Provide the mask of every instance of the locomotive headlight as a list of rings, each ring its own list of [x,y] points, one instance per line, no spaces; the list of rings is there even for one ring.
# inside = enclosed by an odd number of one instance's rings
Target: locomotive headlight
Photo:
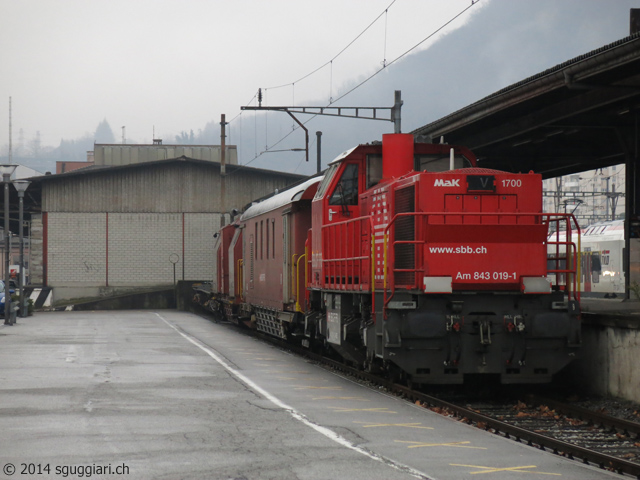
[[[521,277],[522,285],[521,283],[522,291],[526,294],[546,294],[551,293],[551,282],[547,278],[543,277]]]
[[[434,277],[430,277],[426,276],[423,278],[424,292],[427,293],[452,293],[452,276]]]

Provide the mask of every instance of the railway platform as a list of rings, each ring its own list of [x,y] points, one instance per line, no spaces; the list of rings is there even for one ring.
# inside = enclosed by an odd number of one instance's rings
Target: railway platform
[[[305,360],[239,333],[234,326],[215,323],[193,314],[173,310],[151,311],[49,312],[19,320],[15,326],[0,326],[0,478],[40,478],[231,479],[478,479],[516,479],[537,476],[572,479],[611,479],[619,475],[500,437],[457,421],[337,375]]]
[[[582,310],[589,317],[628,317],[628,319],[635,319],[640,320],[640,300],[625,300],[617,298],[592,298],[583,296],[580,301]]]
[[[640,354],[640,300],[632,300],[593,298],[583,296],[581,300],[582,316],[582,346],[577,360],[561,373],[566,383],[576,386],[580,390],[605,397],[613,396],[640,404],[640,371],[637,367],[637,359]]]

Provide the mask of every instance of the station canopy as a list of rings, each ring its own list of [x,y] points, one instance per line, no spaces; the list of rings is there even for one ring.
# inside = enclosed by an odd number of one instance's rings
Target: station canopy
[[[460,110],[411,132],[419,139],[438,143],[442,137],[446,143],[466,146],[476,154],[482,167],[514,172],[534,171],[548,178],[624,163],[637,156],[640,97],[640,34],[636,34],[570,60],[503,89]]]

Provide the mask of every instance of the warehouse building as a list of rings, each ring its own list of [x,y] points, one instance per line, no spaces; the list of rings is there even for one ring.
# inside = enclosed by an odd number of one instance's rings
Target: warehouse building
[[[303,176],[267,170],[227,165],[226,174],[222,177],[220,163],[212,160],[200,160],[183,156],[178,158],[113,165],[96,165],[62,174],[37,177],[29,189],[32,199],[40,200],[40,205],[31,205],[31,277],[32,283],[52,287],[54,302],[91,298],[171,285],[177,280],[211,280],[213,263],[212,244],[214,234],[222,224],[231,221],[231,212],[235,209],[239,211],[254,199],[270,194],[300,180]]]
[[[221,163],[222,159],[222,147],[218,145],[179,145],[163,144],[161,140],[154,140],[154,144],[94,144],[94,149],[92,153],[92,161],[97,165],[105,165],[114,166],[156,161],[177,158],[184,156],[193,159]],[[227,145],[224,150],[225,156],[225,165],[237,165],[237,147],[233,145]]]

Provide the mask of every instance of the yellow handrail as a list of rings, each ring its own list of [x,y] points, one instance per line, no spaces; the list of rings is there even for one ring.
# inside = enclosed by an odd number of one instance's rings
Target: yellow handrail
[[[238,259],[237,264],[238,273],[237,278],[237,294],[241,299],[242,297],[243,271],[243,263],[244,265],[243,259]]]
[[[578,230],[578,239],[577,266],[577,291],[581,293],[581,257],[582,259],[581,250],[581,234]]]
[[[296,269],[296,259],[295,257],[299,255],[295,253],[294,253],[291,258],[291,276],[290,280],[291,284],[289,288],[289,292],[286,292],[290,299],[291,297],[295,291],[295,286],[294,288],[295,283]]]
[[[298,257],[298,259],[296,265],[296,311],[299,312],[303,312],[303,311],[300,305],[299,298],[299,264],[301,260],[306,258],[306,253]]]
[[[308,271],[309,262],[306,260],[305,261],[305,290],[307,287],[307,283],[309,278]],[[308,255],[308,248],[305,244],[305,255],[304,253],[305,259],[307,259],[311,258]]]

